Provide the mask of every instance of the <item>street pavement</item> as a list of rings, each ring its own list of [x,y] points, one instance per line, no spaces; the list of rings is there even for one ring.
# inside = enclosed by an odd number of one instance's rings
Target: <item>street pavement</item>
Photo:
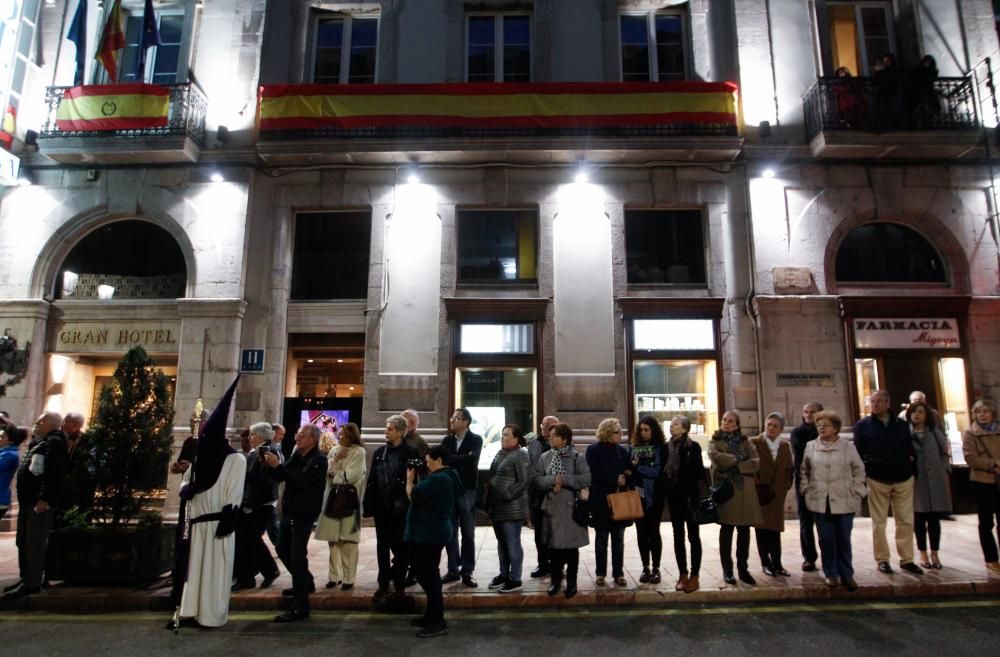
[[[841,586],[831,590],[824,585],[822,573],[802,573],[797,520],[787,520],[782,539],[784,564],[792,576],[773,578],[763,575],[754,543],[751,547],[750,570],[757,580],[757,586],[724,584],[718,552],[718,525],[705,525],[701,531],[704,553],[700,591],[689,595],[673,591],[677,576],[670,523],[660,526],[664,544],[660,585],[639,584],[641,569],[633,527],[627,530],[625,542],[625,574],[628,585],[598,587],[595,582],[595,558],[591,531],[591,544],[581,549],[579,593],[573,600],[545,595],[548,579],[532,580],[527,575],[536,563],[532,529],[525,529],[521,535],[525,552],[524,591],[503,595],[487,589],[488,581],[498,573],[496,543],[492,528],[483,525],[476,530],[477,563],[475,573],[480,587],[471,590],[458,583],[445,586],[446,608],[455,609],[565,608],[708,605],[832,600],[904,600],[922,597],[991,596],[1000,600],[1000,576],[987,574],[978,540],[976,516],[959,514],[953,522],[943,522],[941,558],[944,568],[916,576],[898,570],[890,576],[878,572],[873,558],[870,519],[857,518],[853,534],[854,562],[860,591],[849,595]],[[70,586],[58,583],[42,593],[11,603],[0,602],[0,617],[8,611],[97,612],[170,610],[166,577],[147,588]],[[313,609],[346,609],[363,612],[370,611],[377,573],[374,529],[363,528],[357,581],[353,591],[323,588],[327,580],[327,543],[313,540],[309,547],[311,569],[315,577],[317,593],[310,597]],[[235,611],[273,612],[283,606],[280,590],[291,585],[290,578],[282,567],[282,575],[271,588],[233,593],[230,607]],[[0,534],[0,584],[6,585],[17,580],[17,556],[13,532]],[[408,589],[422,608],[423,597],[418,586]]]
[[[0,615],[1,653],[6,657],[127,655],[131,657],[161,657],[165,655],[199,655],[365,657],[369,656],[500,657],[538,656],[693,657],[792,656],[825,657],[898,655],[908,657],[988,657],[999,654],[1000,623],[996,622],[1000,599],[876,601],[758,604],[754,605],[620,608],[583,607],[572,611],[548,609],[523,610],[449,611],[449,635],[420,640],[407,622],[410,617],[346,611],[318,611],[309,621],[288,625],[273,624],[265,612],[236,612],[226,626],[216,630],[182,629],[178,635],[163,629],[163,614],[142,613],[77,615],[36,612]]]

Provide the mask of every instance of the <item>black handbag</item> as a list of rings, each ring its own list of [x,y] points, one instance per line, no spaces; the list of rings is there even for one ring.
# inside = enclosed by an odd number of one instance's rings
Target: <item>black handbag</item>
[[[697,503],[687,500],[687,510],[690,518],[700,525],[719,523],[718,505],[710,497],[704,499]]]
[[[346,483],[346,472],[344,478],[345,483],[341,484],[332,484],[323,513],[326,516],[333,519],[343,519],[351,516],[359,509],[359,501],[356,486]]]
[[[588,527],[592,525],[592,515],[589,500],[582,499],[578,494],[574,498],[572,513],[573,520],[581,527]]]
[[[735,493],[735,488],[733,482],[729,479],[721,479],[708,488],[709,497],[718,507],[731,499]]]

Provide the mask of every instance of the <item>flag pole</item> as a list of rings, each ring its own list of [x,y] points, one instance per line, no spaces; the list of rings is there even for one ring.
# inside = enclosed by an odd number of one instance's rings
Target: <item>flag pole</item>
[[[70,2],[68,0],[64,5],[60,33],[60,37],[58,41],[55,57],[55,66],[53,66],[52,79],[50,86],[55,87],[58,70],[59,61],[61,53],[63,41],[67,38],[68,34],[67,19]],[[78,0],[81,2],[85,2],[88,0]]]

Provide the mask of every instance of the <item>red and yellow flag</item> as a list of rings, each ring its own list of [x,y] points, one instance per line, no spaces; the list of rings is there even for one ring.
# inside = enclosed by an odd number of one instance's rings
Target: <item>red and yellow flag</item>
[[[119,130],[139,129],[165,126],[168,122],[169,100],[169,88],[159,85],[132,83],[128,84],[77,86],[66,91],[57,110],[56,125],[60,131]]]
[[[114,0],[113,6],[108,14],[107,20],[102,33],[95,58],[100,61],[107,71],[111,82],[117,82],[119,51],[125,47],[126,43],[125,35],[122,23],[120,0]]]
[[[439,127],[567,129],[682,124],[737,125],[736,85],[731,83],[670,82],[662,83],[413,84],[302,85],[272,85],[260,87],[260,130],[298,130],[324,127],[359,128],[430,126]]]

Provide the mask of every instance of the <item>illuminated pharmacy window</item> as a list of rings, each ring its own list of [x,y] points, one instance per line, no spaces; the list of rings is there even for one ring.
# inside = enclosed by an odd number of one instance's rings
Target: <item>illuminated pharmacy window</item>
[[[686,319],[682,320],[633,320],[634,348],[640,350],[715,350],[714,321],[705,319]]]

